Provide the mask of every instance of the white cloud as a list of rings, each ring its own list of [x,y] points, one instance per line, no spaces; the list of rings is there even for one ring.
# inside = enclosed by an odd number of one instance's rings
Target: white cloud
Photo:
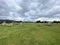
[[[29,9],[36,9],[38,7],[39,3],[37,2],[31,2],[29,6]]]
[[[36,21],[40,21],[38,20],[43,21],[50,21],[51,22],[56,21],[60,21],[60,18],[55,18],[57,17],[53,18],[48,18],[42,17],[35,20]]]
[[[13,20],[18,21],[23,21],[24,19],[25,18],[18,17]]]
[[[22,8],[22,7],[17,4],[15,0],[5,0],[5,1],[10,8],[16,11],[23,9]]]
[[[2,8],[3,10],[0,11],[0,14],[2,16],[2,14],[4,15],[3,17],[0,18],[3,18],[4,16],[8,18],[10,17],[10,19],[21,20],[23,19],[24,20],[25,19],[25,20],[28,20],[29,21],[29,20],[31,21],[35,19],[45,20],[45,17],[49,18],[49,20],[52,20],[53,19],[54,20],[55,17],[56,17],[56,21],[58,19],[58,17],[60,17],[60,13],[57,13],[60,12],[60,0],[1,0],[7,4],[7,6],[4,7],[4,9]],[[5,15],[8,15],[8,16],[5,16]],[[2,3],[0,5],[2,5]],[[51,16],[51,18],[49,18]],[[22,17],[24,17],[22,18]],[[2,6],[1,6],[2,7]],[[4,14],[3,14],[4,13]],[[42,18],[43,17],[43,18]],[[53,18],[54,17],[54,18]],[[24,18],[24,19],[23,18]],[[52,19],[51,18],[52,18]]]

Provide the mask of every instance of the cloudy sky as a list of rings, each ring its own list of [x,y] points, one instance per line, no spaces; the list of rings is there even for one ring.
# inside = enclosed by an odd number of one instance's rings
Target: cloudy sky
[[[42,20],[52,20],[50,21],[55,20],[60,20],[60,0],[0,0],[0,19],[8,19],[15,20],[20,21],[18,20],[25,21],[29,21]]]

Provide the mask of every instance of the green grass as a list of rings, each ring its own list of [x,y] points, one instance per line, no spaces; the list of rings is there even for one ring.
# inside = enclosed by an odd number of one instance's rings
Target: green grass
[[[51,26],[47,26],[49,25],[42,23],[44,24],[40,23],[42,24],[34,23],[23,23],[23,25],[17,24],[16,24],[13,26],[0,26],[0,45],[60,45],[60,24],[52,24]]]

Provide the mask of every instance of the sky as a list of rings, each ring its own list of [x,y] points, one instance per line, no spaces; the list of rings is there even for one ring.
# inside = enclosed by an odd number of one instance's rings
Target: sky
[[[39,20],[46,21],[44,20],[50,21],[54,21],[54,20],[58,21],[59,20],[60,22],[60,0],[0,0],[0,19],[7,19],[19,21],[35,21]]]

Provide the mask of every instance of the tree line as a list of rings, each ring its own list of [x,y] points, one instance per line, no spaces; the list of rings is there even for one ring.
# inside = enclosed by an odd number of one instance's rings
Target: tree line
[[[36,23],[48,23],[50,21],[36,21]],[[60,23],[60,21],[52,21],[52,23]]]

